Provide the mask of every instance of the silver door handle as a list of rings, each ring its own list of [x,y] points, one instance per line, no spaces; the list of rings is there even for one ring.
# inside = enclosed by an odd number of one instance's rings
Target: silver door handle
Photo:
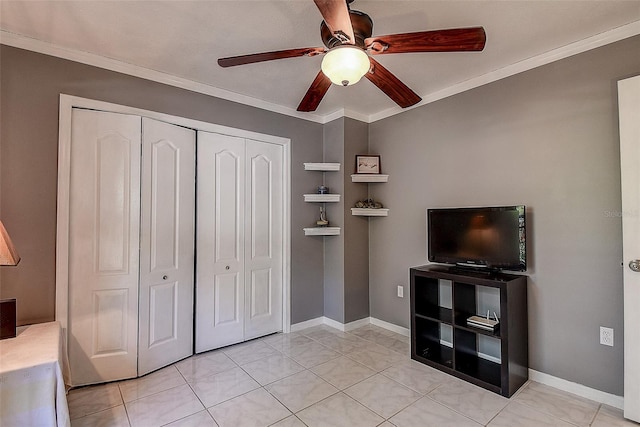
[[[640,260],[631,260],[629,263],[629,267],[632,271],[636,272],[640,272]]]

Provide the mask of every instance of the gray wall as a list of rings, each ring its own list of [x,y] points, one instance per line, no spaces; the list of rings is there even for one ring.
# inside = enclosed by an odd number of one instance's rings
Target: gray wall
[[[330,225],[342,227],[340,236],[316,237],[324,240],[325,249],[324,256],[324,300],[325,316],[341,323],[346,324],[369,316],[368,252],[369,248],[368,232],[368,221],[366,217],[351,216],[351,209],[358,200],[367,198],[367,185],[350,182],[356,154],[368,154],[368,124],[348,118],[340,118],[326,124],[324,128],[324,161],[341,163],[340,172],[326,172],[323,180],[332,193],[341,193],[340,203],[326,203]]]
[[[397,284],[408,285],[408,268],[427,263],[425,210],[430,207],[523,204],[528,206],[529,313],[530,365],[532,369],[618,395],[623,393],[623,320],[621,220],[608,212],[621,212],[616,80],[640,73],[640,37],[635,37],[535,69],[371,124],[370,129],[370,150],[382,154],[382,163],[391,180],[378,189],[380,199],[391,209],[389,217],[370,223],[370,282],[371,316],[405,327],[409,327],[409,300],[395,297]],[[615,346],[611,348],[599,344],[599,325],[615,328]]]
[[[0,49],[0,139],[0,195],[1,217],[23,259],[18,267],[1,267],[0,298],[17,297],[18,324],[26,324],[53,320],[55,303],[55,254],[59,94],[63,93],[135,107],[247,130],[291,138],[291,289],[292,323],[323,316],[323,242],[305,237],[302,230],[316,214],[315,207],[303,202],[301,194],[316,185],[313,175],[304,172],[302,162],[317,162],[322,159],[323,133],[322,125],[250,107],[165,85],[73,62],[2,45]]]
[[[339,118],[324,125],[324,162],[336,162],[341,164],[340,172],[324,172],[324,182],[331,192],[341,194],[340,203],[326,203],[327,217],[331,226],[337,226],[342,228],[340,236],[313,237],[324,241],[324,315],[329,318],[341,323],[345,323],[344,310],[345,303],[344,284],[344,275],[345,269],[344,260],[345,246],[344,211],[345,206],[344,189],[344,162],[345,118]]]
[[[355,202],[368,198],[369,184],[353,183],[350,176],[355,170],[355,155],[360,154],[369,154],[368,145],[368,124],[353,119],[345,118],[344,171],[344,237],[345,241],[344,258],[344,265],[345,323],[369,317],[369,221],[375,221],[379,218],[370,219],[367,217],[353,216],[350,209],[355,206]]]

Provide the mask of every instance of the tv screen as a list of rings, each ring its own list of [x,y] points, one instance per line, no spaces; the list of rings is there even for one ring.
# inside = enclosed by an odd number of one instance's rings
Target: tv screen
[[[479,267],[500,270],[526,271],[526,233],[525,206],[514,206],[455,208],[427,209],[428,235],[428,255],[429,261],[437,263],[456,264],[473,267]]]

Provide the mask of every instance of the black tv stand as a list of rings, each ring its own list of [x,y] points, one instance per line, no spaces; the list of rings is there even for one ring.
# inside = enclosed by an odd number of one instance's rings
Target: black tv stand
[[[488,268],[481,267],[477,267],[462,265],[457,265],[448,267],[448,271],[454,274],[468,275],[472,275],[476,274],[478,275],[489,276],[500,271]]]
[[[411,288],[411,358],[507,397],[512,395],[528,380],[527,276],[506,274],[489,270],[480,272],[465,268],[437,265],[410,268]],[[467,324],[468,317],[481,314],[486,308],[479,305],[478,292],[492,292],[499,295],[499,308],[494,307],[501,321],[494,330],[487,330]],[[481,352],[478,344],[480,340],[488,341],[499,349],[499,357],[490,357]],[[450,295],[440,295],[445,289],[450,289]],[[443,333],[447,329],[450,333]]]

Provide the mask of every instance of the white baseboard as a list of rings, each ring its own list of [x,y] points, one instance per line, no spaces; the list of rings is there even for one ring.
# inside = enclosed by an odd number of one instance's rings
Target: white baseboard
[[[289,327],[291,332],[296,332],[307,328],[324,324],[324,320],[323,322],[324,317],[320,317],[316,318],[305,321],[299,323],[293,324]]]
[[[371,317],[361,319],[345,324],[344,324],[324,316],[298,323],[292,324],[290,328],[291,332],[295,332],[307,328],[324,324],[344,332],[359,328],[371,324],[405,336],[410,336],[410,330],[406,328],[384,321]]]
[[[412,336],[410,335],[410,329],[393,324],[376,318],[370,317],[370,323],[374,325],[408,337]]]
[[[549,375],[529,368],[529,379],[536,382],[553,387],[560,390],[564,391],[601,403],[620,409],[623,409],[624,405],[624,397],[604,392],[573,382]]]
[[[300,323],[292,324],[290,328],[291,332],[295,332],[307,328],[320,325],[326,325],[332,327],[341,331],[346,332],[370,324],[370,318],[365,318],[361,319],[345,324],[339,322],[324,316],[305,321]]]
[[[334,320],[327,317],[323,317],[323,324],[334,328],[339,330],[343,332],[345,332],[346,325]]]
[[[371,323],[369,317],[361,319],[349,323],[344,325],[344,330],[345,332],[353,330],[367,325]]]

